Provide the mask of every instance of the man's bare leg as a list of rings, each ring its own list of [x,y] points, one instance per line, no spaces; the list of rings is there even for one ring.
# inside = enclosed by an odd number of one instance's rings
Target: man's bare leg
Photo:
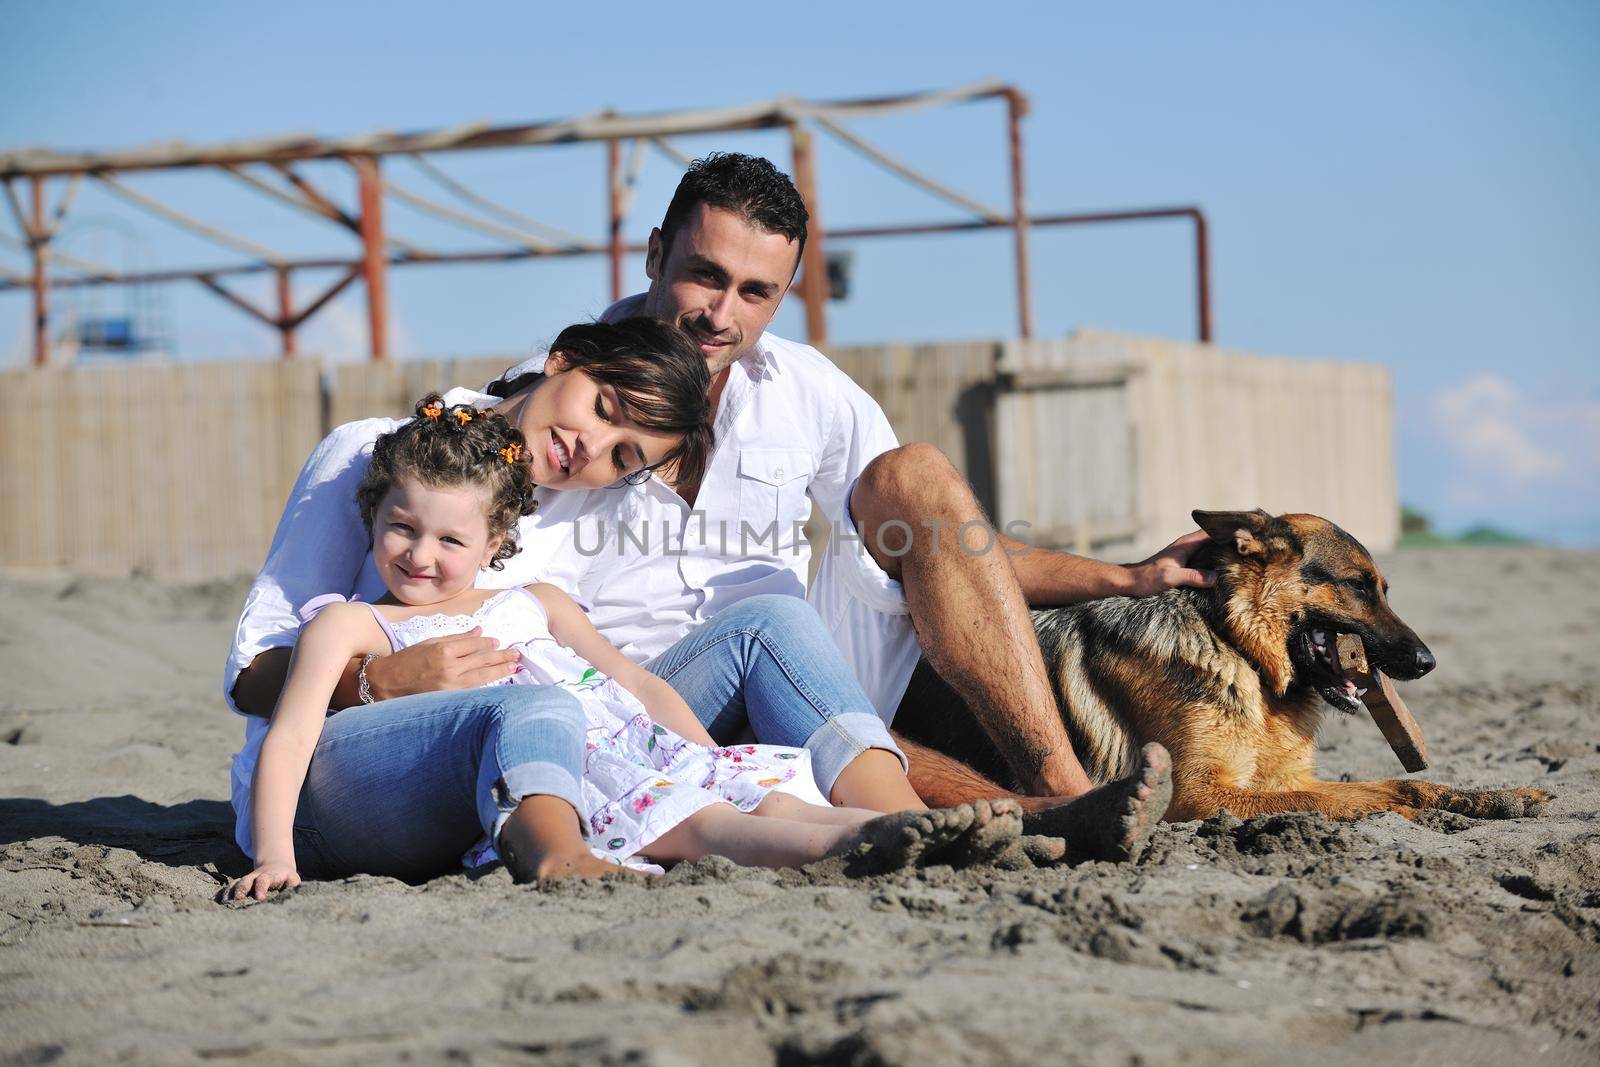
[[[1012,798],[1024,803],[1024,812],[1030,811],[1036,802],[1062,803],[1062,798],[1046,797],[1037,798],[1009,791],[970,766],[940,751],[910,740],[896,732],[892,736],[907,757],[910,767],[908,777],[912,788],[929,806],[937,808],[951,806],[982,798]]]
[[[931,445],[911,444],[881,455],[866,467],[851,495],[851,513],[864,545],[881,568],[904,585],[911,618],[925,655],[936,672],[961,696],[1022,782],[1037,794],[1060,798],[1082,795],[1093,787],[1073,751],[1058,711],[1026,603],[1010,559],[995,539],[970,488],[944,455]],[[963,524],[982,523],[968,528],[965,548],[960,540]],[[922,793],[925,801],[937,805],[944,802]]]
[[[966,765],[938,751],[896,736],[911,765],[910,778],[913,787],[935,808],[949,807],[983,798],[1015,799],[1023,809],[1024,834],[1065,838],[1067,857],[1070,861],[1097,859],[1121,861],[1130,858],[1160,821],[1171,799],[1171,759],[1162,745],[1150,743],[1143,747],[1140,766],[1129,777],[1101,786],[1075,798],[1023,796],[1009,791]]]

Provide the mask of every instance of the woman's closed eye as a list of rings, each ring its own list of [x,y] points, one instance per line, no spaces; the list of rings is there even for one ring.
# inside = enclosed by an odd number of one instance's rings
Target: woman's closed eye
[[[618,444],[611,450],[611,460],[614,471],[619,477],[632,478],[643,473],[646,461],[641,449],[636,446],[632,448],[632,462],[628,459],[629,451],[622,444]],[[617,414],[616,410],[608,410],[605,393],[601,392],[596,395],[594,408],[596,416],[605,423],[612,424],[616,423]],[[623,408],[622,417],[626,419],[626,408],[619,398],[612,401],[612,408]]]
[[[610,424],[612,420],[606,409],[604,395],[597,393],[595,401],[595,414],[603,422]],[[620,475],[627,473],[621,447],[613,447],[611,458],[615,471]]]

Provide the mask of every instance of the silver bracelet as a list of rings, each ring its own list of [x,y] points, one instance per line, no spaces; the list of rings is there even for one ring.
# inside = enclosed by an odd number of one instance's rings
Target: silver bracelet
[[[363,658],[358,671],[358,694],[360,701],[364,704],[371,704],[375,702],[371,691],[367,674],[367,669],[371,662],[381,656],[379,652],[368,652]]]

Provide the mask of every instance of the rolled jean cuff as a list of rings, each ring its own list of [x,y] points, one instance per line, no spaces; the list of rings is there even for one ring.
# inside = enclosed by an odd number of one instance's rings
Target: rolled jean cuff
[[[894,742],[887,728],[877,715],[869,712],[848,712],[830,717],[805,741],[803,747],[811,753],[814,778],[822,794],[831,799],[832,789],[839,775],[854,759],[870,749],[881,749],[893,753],[901,763],[903,771],[910,772],[907,758]]]
[[[583,812],[579,782],[567,769],[555,763],[539,761],[526,763],[506,769],[489,797],[480,798],[480,818],[488,832],[490,841],[496,843],[503,825],[524,798],[533,795],[553,796],[568,802],[577,813],[581,833],[587,838],[589,828]]]

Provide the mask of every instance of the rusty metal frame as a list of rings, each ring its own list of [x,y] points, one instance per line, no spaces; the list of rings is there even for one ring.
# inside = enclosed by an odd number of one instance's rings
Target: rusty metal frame
[[[11,211],[25,240],[0,242],[25,247],[34,259],[31,277],[0,271],[0,292],[28,287],[34,294],[34,363],[48,362],[50,289],[84,286],[194,281],[280,332],[283,358],[296,352],[295,330],[358,277],[365,281],[372,360],[388,358],[388,268],[410,264],[489,263],[544,257],[607,255],[613,299],[622,296],[624,256],[644,250],[623,240],[623,229],[646,148],[652,147],[681,165],[687,158],[669,140],[673,136],[782,128],[789,135],[794,180],[812,215],[797,293],[804,303],[808,340],[823,344],[827,335],[826,245],[836,241],[1007,228],[1012,231],[1019,334],[1029,337],[1033,328],[1029,231],[1034,227],[1187,218],[1194,224],[1199,339],[1211,341],[1209,261],[1205,215],[1195,206],[1030,217],[1025,198],[1022,123],[1028,112],[1028,98],[1013,86],[986,82],[944,90],[884,97],[818,102],[781,99],[720,109],[626,116],[608,111],[576,119],[500,127],[474,123],[437,131],[327,139],[297,136],[203,146],[169,142],[117,152],[69,154],[34,148],[0,153],[0,176]],[[593,243],[486,199],[427,161],[427,153],[580,142],[606,143],[608,232],[602,241]],[[1011,201],[1007,213],[988,206],[895,159],[842,124],[847,120],[990,99],[1005,102]],[[120,182],[115,175],[133,171],[217,168],[263,194],[353,232],[363,244],[360,257],[290,258],[180,211]],[[111,272],[49,248],[85,176],[166,221],[253,257],[245,262],[138,272]],[[826,132],[886,170],[975,216],[970,220],[828,230],[821,212],[813,129]],[[510,247],[481,251],[430,251],[385,231],[385,196],[507,243]],[[340,159],[355,171],[359,211],[352,216],[294,169],[297,162]],[[382,159],[394,155],[410,156],[423,173],[480,214],[434,202],[383,177]],[[277,308],[267,312],[224,286],[220,278],[264,272],[275,274]],[[297,312],[293,304],[293,272],[323,269],[340,270],[339,279]],[[288,183],[287,189],[244,169],[252,164],[270,166]],[[53,212],[47,209],[49,180],[69,181]],[[26,210],[13,185],[26,178],[32,199]],[[633,143],[624,169],[622,141]],[[51,261],[76,275],[50,271]]]

